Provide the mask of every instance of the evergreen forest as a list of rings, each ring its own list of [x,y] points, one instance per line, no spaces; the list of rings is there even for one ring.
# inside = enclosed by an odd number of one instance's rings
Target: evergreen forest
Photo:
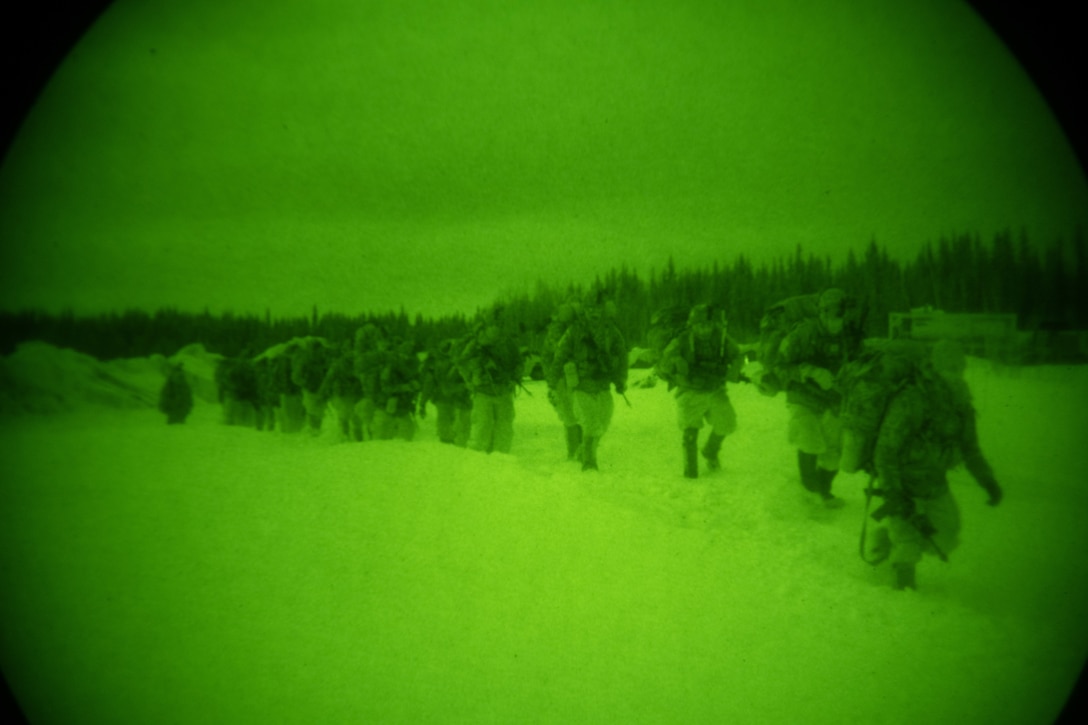
[[[319,335],[331,341],[350,340],[361,325],[375,322],[395,337],[413,340],[420,349],[465,333],[479,316],[500,310],[505,325],[529,351],[539,350],[548,323],[558,304],[592,290],[602,290],[616,303],[619,326],[630,346],[642,345],[655,310],[708,302],[725,310],[731,336],[743,343],[756,341],[764,309],[781,299],[840,286],[865,307],[868,337],[887,336],[889,314],[926,306],[952,313],[1016,313],[1019,329],[1026,332],[1088,331],[1088,248],[1082,235],[1044,247],[1030,242],[1024,231],[1016,238],[1006,231],[985,243],[976,235],[960,235],[924,245],[912,261],[894,260],[874,239],[860,256],[851,250],[844,259],[819,258],[798,247],[793,255],[756,266],[745,254],[701,268],[677,269],[671,259],[664,269],[653,269],[647,279],[624,265],[577,284],[556,286],[540,280],[533,289],[501,294],[490,308],[470,316],[461,311],[435,319],[392,311],[350,315],[313,308],[294,318],[273,319],[269,314],[193,313],[165,307],[154,311],[132,309],[94,316],[78,316],[71,311],[51,315],[35,309],[0,313],[0,354],[9,355],[21,341],[39,340],[88,354],[101,360],[173,354],[187,344],[201,342],[209,351],[232,357],[251,355],[296,336]]]

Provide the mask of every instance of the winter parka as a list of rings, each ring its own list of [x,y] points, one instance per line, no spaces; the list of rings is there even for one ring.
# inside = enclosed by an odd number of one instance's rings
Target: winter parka
[[[657,366],[658,370],[679,388],[707,392],[722,388],[727,381],[738,382],[744,360],[738,345],[720,328],[715,328],[708,338],[702,340],[688,327],[667,345]]]
[[[606,318],[593,323],[582,318],[574,322],[558,342],[553,366],[571,377],[566,371],[573,364],[575,384],[571,386],[572,391],[595,393],[607,390],[610,384],[615,386],[617,393],[625,392],[628,372],[626,343],[618,327]]]
[[[946,472],[962,462],[978,483],[989,491],[997,487],[992,469],[981,451],[976,426],[976,415],[965,383],[932,376],[909,385],[894,395],[883,418],[874,448],[874,463],[880,488],[887,495],[901,494],[910,497],[931,498],[947,491]]]
[[[780,378],[786,380],[787,403],[804,405],[818,412],[836,408],[840,399],[840,393],[834,389],[824,390],[815,381],[805,378],[805,372],[809,367],[824,368],[835,377],[844,364],[855,357],[860,349],[860,342],[845,332],[839,335],[829,334],[817,318],[810,318],[799,323],[782,341],[779,351],[779,366],[776,371]]]

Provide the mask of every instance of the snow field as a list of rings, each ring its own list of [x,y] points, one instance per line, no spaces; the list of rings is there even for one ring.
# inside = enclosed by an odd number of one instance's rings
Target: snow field
[[[10,474],[0,494],[0,654],[4,670],[33,722],[425,722],[1051,722],[1088,652],[1088,587],[1080,558],[1087,549],[1088,496],[1083,489],[1088,371],[1080,369],[995,370],[971,361],[982,441],[1008,497],[996,510],[965,472],[952,474],[964,521],[962,544],[947,564],[927,559],[919,569],[919,592],[893,592],[887,568],[872,569],[857,556],[865,477],[840,475],[834,486],[848,506],[829,512],[803,494],[785,435],[785,400],[764,398],[750,386],[731,386],[740,428],[722,447],[723,470],[692,482],[680,477],[680,435],[665,388],[630,389],[599,449],[601,472],[584,474],[565,458],[562,430],[538,382],[518,396],[513,453],[489,456],[436,443],[432,410],[414,442],[339,443],[330,417],[319,438],[219,426],[217,407],[200,403],[187,425],[167,427],[156,412],[84,409],[64,417],[8,419],[0,430],[0,446]]]

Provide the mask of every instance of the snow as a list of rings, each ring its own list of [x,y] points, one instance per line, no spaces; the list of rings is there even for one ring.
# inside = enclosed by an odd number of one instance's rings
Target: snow
[[[681,477],[680,438],[670,397],[663,387],[631,387],[599,449],[600,472],[584,474],[565,458],[563,432],[538,381],[518,396],[513,453],[490,456],[437,443],[431,411],[414,441],[342,443],[328,417],[321,436],[289,435],[221,425],[218,407],[201,399],[186,425],[169,427],[151,407],[129,407],[108,396],[84,396],[76,362],[59,351],[55,381],[66,412],[0,418],[0,451],[8,472],[0,493],[0,664],[32,722],[662,722],[875,723],[930,722],[1043,723],[1053,721],[1088,654],[1088,583],[1081,557],[1088,549],[1088,493],[1085,488],[1088,368],[997,369],[973,359],[969,370],[984,447],[1007,494],[996,510],[964,471],[951,476],[964,519],[963,542],[947,564],[927,559],[918,569],[919,592],[891,590],[889,570],[863,564],[856,549],[864,510],[863,475],[840,476],[834,485],[847,507],[827,511],[800,491],[794,454],[785,441],[785,403],[745,385],[731,386],[740,429],[724,443],[722,471],[690,481]]]

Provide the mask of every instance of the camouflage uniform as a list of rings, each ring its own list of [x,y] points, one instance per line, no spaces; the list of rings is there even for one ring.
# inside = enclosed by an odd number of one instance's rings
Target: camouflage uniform
[[[255,368],[247,353],[238,358],[225,358],[220,361],[216,371],[216,378],[220,392],[220,400],[223,406],[223,421],[228,425],[254,426],[256,422],[256,407],[259,401],[259,394]]]
[[[411,343],[404,342],[386,355],[378,377],[378,383],[373,400],[375,405],[373,422],[375,439],[384,440],[396,438],[412,441],[416,427],[413,416],[415,412],[416,398],[420,390],[419,361],[415,354]]]
[[[440,441],[463,447],[467,446],[471,430],[472,397],[468,388],[453,362],[451,355],[453,340],[443,341],[437,350],[431,352],[423,363],[421,371],[421,389],[419,403],[419,416],[424,418],[427,402],[433,403],[436,409],[436,431]]]
[[[573,323],[557,344],[554,366],[562,370],[571,394],[573,413],[582,433],[582,470],[594,470],[598,468],[596,453],[599,441],[609,426],[614,408],[610,385],[621,395],[625,392],[628,369],[626,344],[619,330],[595,301],[590,301],[584,308],[582,316]]]
[[[301,388],[292,380],[292,356],[286,353],[271,358],[271,383],[274,394],[278,397],[279,404],[276,409],[277,423],[280,431],[284,433],[296,433],[302,430],[305,423],[305,410],[303,406]]]
[[[743,358],[739,348],[728,336],[708,305],[697,305],[691,311],[687,328],[667,345],[657,366],[657,374],[676,388],[675,396],[678,414],[678,424],[683,434],[684,476],[691,478],[698,477],[697,456],[698,435],[705,419],[711,426],[711,432],[702,451],[710,469],[721,468],[718,456],[723,439],[736,430],[736,413],[728,397],[725,386],[727,380],[738,381]]]
[[[256,375],[258,392],[257,415],[256,426],[258,430],[271,431],[275,430],[276,424],[276,409],[280,404],[279,396],[275,389],[274,380],[274,363],[272,358],[262,357],[254,360],[254,367]]]
[[[303,406],[306,412],[306,421],[311,433],[315,435],[320,433],[328,400],[321,393],[321,387],[329,368],[329,353],[324,344],[316,340],[311,340],[299,346],[292,359],[291,377],[294,383],[301,389]]]
[[[375,324],[369,324],[356,331],[354,355],[354,371],[361,384],[361,398],[356,407],[356,413],[359,419],[364,439],[374,439],[373,423],[377,406],[375,401],[378,391],[381,373],[390,355],[389,343],[382,331]]]
[[[183,424],[193,407],[193,396],[192,391],[181,364],[171,365],[165,382],[160,392],[158,407],[160,411],[167,415],[167,424]]]
[[[839,394],[833,386],[834,375],[860,350],[860,339],[844,328],[845,295],[838,289],[829,289],[820,296],[820,317],[802,321],[783,339],[779,352],[779,366],[775,373],[786,381],[787,403],[789,414],[788,441],[797,448],[802,483],[806,489],[818,494],[830,505],[838,505],[838,501],[831,493],[831,485],[840,464],[842,428],[838,415]]]
[[[492,323],[479,326],[473,336],[461,345],[455,356],[457,366],[472,394],[472,431],[469,447],[477,451],[507,453],[511,450],[513,438],[513,422],[515,417],[514,398],[515,388],[522,378],[524,363],[520,350],[511,338],[502,334],[497,324]]]
[[[361,421],[356,409],[362,395],[362,386],[354,371],[354,357],[350,346],[345,345],[331,363],[325,378],[318,392],[318,397],[328,400],[338,418],[341,436],[344,440],[355,441],[362,441],[362,430]]]
[[[573,400],[561,365],[554,363],[559,342],[573,322],[577,308],[571,304],[565,304],[560,306],[547,330],[541,355],[541,362],[548,391],[548,400],[556,412],[565,430],[568,460],[577,460],[582,442],[582,430],[574,413]]]
[[[1003,494],[979,446],[975,413],[966,383],[953,375],[932,374],[921,378],[897,392],[889,402],[876,438],[873,459],[877,480],[877,492],[885,502],[872,516],[881,523],[866,532],[867,559],[874,564],[888,557],[897,571],[897,588],[914,587],[914,567],[924,553],[935,554],[943,558],[957,547],[960,522],[958,506],[949,489],[946,472],[962,463],[976,480],[989,494],[989,505],[998,505]]]

